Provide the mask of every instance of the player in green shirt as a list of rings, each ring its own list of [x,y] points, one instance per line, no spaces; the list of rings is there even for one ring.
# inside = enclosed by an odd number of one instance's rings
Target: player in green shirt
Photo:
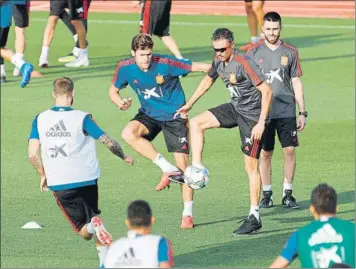
[[[298,256],[303,268],[328,268],[336,263],[341,263],[349,265],[355,269],[355,224],[351,222],[336,218],[337,206],[337,193],[332,187],[326,184],[320,184],[312,191],[311,200],[310,211],[315,219],[309,224],[297,230],[289,239],[281,254],[273,263],[270,268],[285,268]]]

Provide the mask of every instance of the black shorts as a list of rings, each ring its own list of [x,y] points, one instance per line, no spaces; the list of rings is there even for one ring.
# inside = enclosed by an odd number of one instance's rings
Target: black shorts
[[[6,47],[7,42],[8,38],[9,31],[10,27],[8,27],[4,28],[0,27],[0,48],[2,48]]]
[[[30,1],[27,1],[27,2],[25,5],[15,4],[13,8],[13,16],[15,24],[15,26],[22,28],[25,28],[29,26],[29,17],[30,5]]]
[[[232,103],[226,103],[216,107],[208,110],[216,117],[220,124],[220,128],[230,128],[239,127],[241,142],[241,149],[244,154],[253,158],[258,159],[262,148],[261,143],[263,138],[259,141],[251,141],[251,133],[253,128],[258,122],[246,118],[239,113],[234,107]]]
[[[58,205],[62,211],[64,215],[68,220],[71,224],[74,230],[78,232],[82,229],[84,225],[91,222],[91,218],[95,216],[100,214],[101,211],[98,207],[98,185],[92,185],[61,191],[54,191],[53,193],[56,199]]]
[[[297,131],[296,117],[288,117],[290,118],[285,118],[271,119],[268,124],[265,131],[265,135],[262,147],[265,151],[273,151],[275,143],[275,135],[277,130],[278,137],[281,144],[282,148],[289,147],[295,147],[299,146]]]
[[[252,0],[244,0],[245,4],[246,2],[249,3],[253,2],[253,0]],[[261,1],[264,2],[265,2],[265,0]],[[261,0],[257,0],[259,1]]]
[[[159,0],[161,1],[153,0],[146,0],[143,7],[142,12],[142,20],[143,24],[142,29],[143,33],[159,36],[159,37],[164,36],[169,36],[170,21],[171,1],[169,0]]]
[[[55,16],[62,18],[64,12],[67,7],[69,10],[69,14],[71,18],[71,20],[78,20],[87,19],[88,15],[88,11],[91,1],[92,0],[50,0],[50,15]]]
[[[173,152],[189,154],[189,140],[188,142],[189,134],[188,123],[186,119],[177,119],[170,121],[159,121],[152,118],[141,112],[140,112],[131,120],[133,121],[135,120],[141,123],[149,130],[149,134],[143,137],[149,141],[151,141],[162,131],[164,136],[168,152]]]

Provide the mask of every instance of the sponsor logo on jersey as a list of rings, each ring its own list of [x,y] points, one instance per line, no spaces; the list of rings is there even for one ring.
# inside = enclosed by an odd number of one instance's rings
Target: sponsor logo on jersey
[[[49,137],[71,137],[71,133],[67,131],[67,129],[63,121],[64,120],[60,120],[59,122],[55,124],[46,132],[46,136]]]

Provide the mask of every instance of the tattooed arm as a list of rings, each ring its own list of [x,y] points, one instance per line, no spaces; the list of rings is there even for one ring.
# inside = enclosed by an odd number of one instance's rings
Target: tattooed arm
[[[40,144],[39,140],[35,139],[30,139],[29,142],[28,150],[28,154],[29,160],[32,165],[41,177],[44,177],[45,175],[44,169],[39,151],[40,149]]]
[[[99,141],[105,145],[111,152],[117,156],[122,159],[130,165],[134,164],[133,163],[133,159],[130,157],[125,155],[121,147],[117,141],[111,138],[106,134],[104,134],[97,140]]]
[[[38,139],[29,139],[28,154],[29,160],[32,165],[40,176],[40,190],[43,191],[48,191],[47,181],[39,150],[40,150],[40,143]]]

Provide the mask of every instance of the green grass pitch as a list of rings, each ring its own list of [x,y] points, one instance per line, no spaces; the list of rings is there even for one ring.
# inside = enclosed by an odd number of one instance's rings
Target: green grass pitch
[[[311,189],[320,182],[327,182],[334,186],[339,194],[339,215],[342,219],[355,220],[354,147],[354,97],[355,54],[354,28],[334,27],[338,25],[354,26],[353,20],[315,19],[296,19],[286,18],[282,35],[283,39],[298,48],[302,64],[306,103],[309,115],[307,127],[300,135],[300,147],[297,151],[297,168],[294,187],[294,192],[302,207],[299,211],[287,210],[280,206],[282,187],[282,158],[280,146],[276,148],[273,164],[274,209],[260,210],[264,228],[256,235],[244,237],[232,237],[232,231],[238,226],[237,222],[247,214],[249,209],[248,182],[243,167],[238,130],[212,130],[207,132],[204,156],[204,162],[210,172],[210,185],[206,189],[196,192],[194,213],[196,226],[194,230],[181,231],[179,227],[182,209],[179,186],[174,185],[170,190],[157,193],[153,191],[161,172],[151,162],[139,156],[120,139],[120,133],[125,125],[135,114],[138,108],[138,102],[131,89],[124,90],[122,95],[134,97],[133,107],[125,112],[119,111],[110,103],[107,92],[118,60],[128,55],[131,38],[137,31],[138,15],[126,14],[91,14],[89,22],[89,52],[91,63],[90,67],[81,69],[67,69],[55,59],[68,53],[72,48],[73,39],[63,24],[59,23],[54,41],[50,51],[50,68],[43,71],[45,78],[34,79],[27,88],[21,89],[17,78],[11,76],[12,66],[7,63],[8,83],[1,86],[1,172],[1,267],[98,267],[98,261],[93,242],[85,242],[75,235],[70,225],[62,215],[51,193],[41,193],[39,189],[39,178],[27,160],[27,140],[34,115],[52,106],[51,83],[58,76],[68,76],[74,79],[76,88],[75,107],[92,113],[100,125],[107,133],[120,141],[127,153],[136,158],[136,166],[129,167],[115,157],[102,145],[97,145],[102,172],[100,180],[100,207],[107,227],[116,239],[125,234],[124,218],[127,205],[133,199],[147,199],[151,204],[157,221],[153,232],[167,236],[173,243],[176,267],[267,267],[280,252],[286,240],[291,233],[311,220],[308,210]],[[173,16],[172,22],[192,22],[188,24],[173,24],[170,29],[185,57],[198,61],[210,62],[213,56],[210,40],[210,35],[215,28],[227,26],[234,31],[237,45],[243,45],[249,38],[248,27],[237,24],[245,23],[245,17]],[[47,13],[33,12],[28,35],[27,59],[37,65]],[[192,115],[229,100],[229,96],[221,81],[217,81],[211,90],[196,105],[192,111]],[[191,95],[203,75],[195,74],[182,79],[187,98]],[[32,219],[45,226],[43,230],[22,230],[21,226]],[[172,161],[172,156],[167,154],[161,134],[154,143],[158,150]],[[168,53],[161,42],[156,39],[155,52]],[[13,29],[9,38],[9,47],[13,47]],[[300,263],[296,262],[292,266],[299,267]]]

